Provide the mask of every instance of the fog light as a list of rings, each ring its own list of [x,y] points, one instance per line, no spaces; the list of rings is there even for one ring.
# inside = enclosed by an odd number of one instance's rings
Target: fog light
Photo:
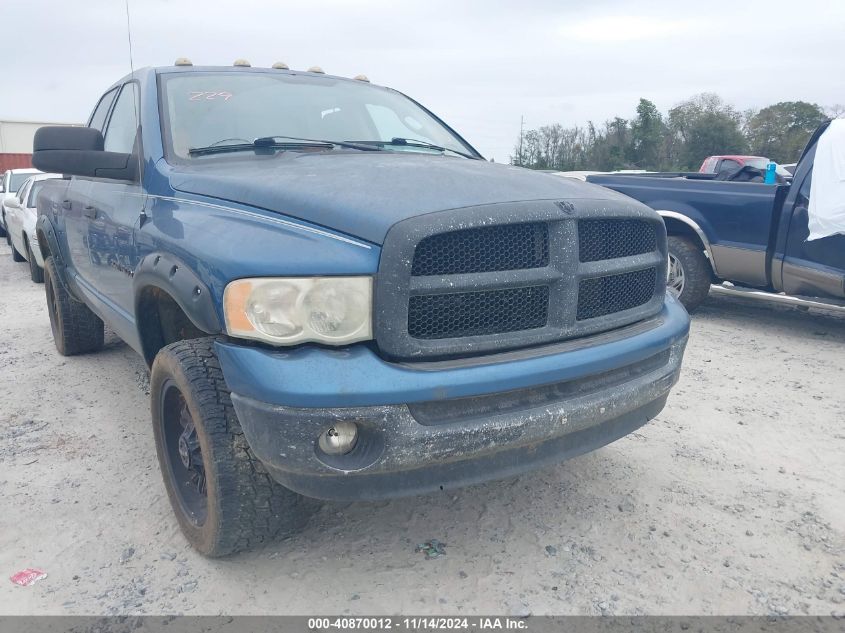
[[[322,434],[320,436],[318,442],[320,448],[325,454],[336,455],[345,454],[349,452],[354,448],[357,441],[358,433],[357,424],[347,421],[341,421],[336,423]]]

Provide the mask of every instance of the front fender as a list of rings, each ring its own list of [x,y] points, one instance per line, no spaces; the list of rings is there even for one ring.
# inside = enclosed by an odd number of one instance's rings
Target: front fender
[[[133,279],[133,289],[135,304],[135,314],[140,314],[140,305],[145,291],[152,287],[162,290],[173,298],[185,314],[197,328],[209,334],[216,334],[222,330],[215,307],[212,294],[208,287],[193,270],[180,259],[170,254],[159,252],[154,252],[145,256],[138,264]]]

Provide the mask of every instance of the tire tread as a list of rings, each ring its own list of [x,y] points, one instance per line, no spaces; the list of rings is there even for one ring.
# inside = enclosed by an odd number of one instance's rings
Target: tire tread
[[[208,469],[210,461],[215,472],[216,491],[209,490],[217,495],[216,513],[209,512],[208,520],[215,516],[217,520],[203,539],[195,540],[190,529],[185,533],[195,547],[207,556],[217,557],[252,548],[298,530],[308,518],[308,500],[276,483],[249,447],[231,401],[231,397],[214,349],[214,337],[184,340],[168,345],[159,352],[153,366],[153,375],[168,372],[175,363],[188,383],[184,386],[176,375],[172,377],[180,389],[190,389],[194,401],[201,410],[201,420],[194,422],[206,436],[212,455],[203,455]],[[155,385],[163,384],[162,375],[152,379]],[[178,516],[181,511],[177,503],[172,503]],[[184,526],[184,518],[179,515],[180,523]],[[164,451],[159,447],[160,460]],[[168,490],[172,501],[174,492]],[[162,463],[163,470],[168,464]]]
[[[681,302],[689,312],[693,312],[708,296],[712,278],[710,265],[701,249],[687,238],[671,234],[668,238],[668,248],[680,261],[684,268],[685,280],[685,286],[679,298]]]
[[[103,347],[104,341],[104,325],[102,320],[89,309],[87,305],[78,301],[71,296],[60,279],[53,258],[49,255],[45,260],[45,278],[46,292],[52,290],[56,298],[57,313],[53,314],[48,295],[48,311],[51,311],[51,318],[55,318],[54,340],[59,353],[65,356],[69,356],[97,351]]]

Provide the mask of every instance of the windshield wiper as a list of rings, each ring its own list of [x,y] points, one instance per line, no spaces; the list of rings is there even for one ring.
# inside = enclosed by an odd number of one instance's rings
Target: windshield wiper
[[[292,141],[299,141],[307,143],[320,144],[344,147],[366,151],[377,151],[383,148],[366,144],[360,144],[356,142],[315,139],[296,137],[281,135],[274,135],[255,139],[254,144],[257,146],[274,146],[276,139],[284,139]]]
[[[346,147],[366,151],[377,151],[383,148],[367,145],[363,145],[342,141],[333,141],[276,135],[256,138],[252,143],[235,143],[223,145],[212,144],[208,146],[189,149],[189,155],[195,156],[244,151],[250,151],[258,149],[278,149],[282,150],[291,149],[332,149],[336,146]]]
[[[394,146],[416,147],[424,149],[429,149],[444,152],[451,152],[469,159],[475,160],[479,157],[454,149],[445,147],[417,139],[398,137],[394,137],[389,141],[377,141],[373,140],[359,141],[353,141],[357,144],[365,144],[379,147]]]
[[[326,149],[332,149],[334,145],[327,143],[305,142],[274,142],[270,141],[265,143],[242,143],[222,145],[212,145],[189,149],[189,155],[195,156],[245,151],[252,151],[264,149],[301,149],[305,148]]]

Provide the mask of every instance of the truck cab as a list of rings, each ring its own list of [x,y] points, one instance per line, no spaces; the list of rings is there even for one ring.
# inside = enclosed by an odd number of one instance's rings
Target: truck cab
[[[690,321],[682,305],[665,292],[667,245],[663,221],[649,207],[604,188],[485,161],[472,146],[434,114],[403,94],[367,80],[273,66],[196,67],[181,59],[175,66],[139,70],[112,85],[97,101],[86,128],[41,128],[34,139],[34,165],[69,177],[47,183],[38,198],[38,243],[44,257],[47,304],[57,350],[66,355],[96,352],[102,346],[104,322],[143,357],[151,368],[151,416],[159,461],[171,505],[189,542],[207,556],[225,555],[292,531],[308,516],[306,498],[357,500],[417,494],[514,475],[594,449],[636,430],[661,410],[679,374]]]

